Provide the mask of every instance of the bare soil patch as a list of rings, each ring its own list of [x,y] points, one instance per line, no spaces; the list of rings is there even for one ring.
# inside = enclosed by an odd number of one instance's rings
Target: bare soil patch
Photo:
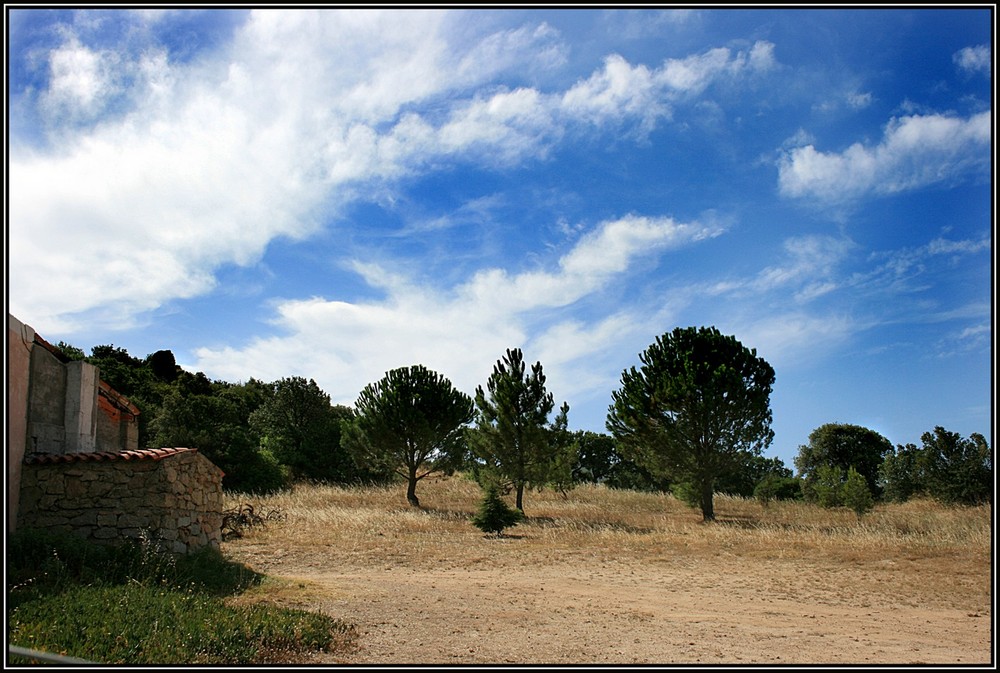
[[[440,494],[443,508],[412,510],[393,489],[360,498],[345,491],[317,489],[294,500],[268,500],[259,506],[283,508],[288,518],[223,544],[224,554],[270,576],[258,591],[240,598],[318,611],[356,624],[356,638],[349,652],[316,654],[314,664],[664,664],[896,664],[993,665],[989,509],[967,516],[985,517],[986,535],[978,523],[958,523],[953,515],[904,510],[884,511],[879,524],[858,522],[853,516],[796,525],[781,520],[797,516],[737,500],[716,502],[720,522],[701,525],[696,513],[667,496],[642,496],[634,502],[599,501],[609,495],[587,490],[567,496],[532,494],[525,503],[530,519],[499,539],[487,537],[468,523],[479,492],[454,479],[420,487],[425,508]],[[927,531],[935,525],[949,526],[937,539]]]

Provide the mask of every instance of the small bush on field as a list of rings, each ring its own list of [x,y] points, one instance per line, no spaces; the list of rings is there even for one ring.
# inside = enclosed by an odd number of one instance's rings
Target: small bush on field
[[[501,499],[498,486],[491,484],[486,488],[486,492],[478,513],[471,518],[472,523],[485,533],[494,533],[497,537],[501,536],[504,529],[515,525],[524,519],[523,515],[519,510],[511,508]]]
[[[289,663],[312,651],[334,649],[353,638],[351,627],[326,615],[263,606],[229,607],[221,598],[237,594],[260,582],[263,577],[242,565],[225,560],[218,550],[206,549],[191,555],[177,557],[159,553],[152,535],[115,547],[101,547],[73,535],[25,529],[8,538],[8,642],[22,647],[59,653],[107,664],[226,664]]]

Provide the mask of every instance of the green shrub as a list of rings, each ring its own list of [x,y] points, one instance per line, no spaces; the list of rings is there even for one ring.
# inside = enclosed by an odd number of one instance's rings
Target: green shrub
[[[486,492],[478,513],[471,518],[472,523],[485,533],[493,533],[500,537],[504,529],[515,525],[524,519],[522,512],[514,508],[509,507],[501,498],[498,486],[491,484],[486,488]]]
[[[862,515],[874,507],[874,499],[872,494],[864,477],[852,467],[848,471],[846,480],[843,486],[843,490],[842,497],[844,505],[853,510],[860,519]]]
[[[843,505],[843,491],[844,475],[841,469],[832,465],[822,465],[816,471],[816,478],[812,485],[812,492],[816,502],[823,507],[838,507]]]

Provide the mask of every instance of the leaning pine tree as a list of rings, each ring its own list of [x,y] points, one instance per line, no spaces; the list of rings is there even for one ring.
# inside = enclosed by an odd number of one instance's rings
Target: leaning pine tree
[[[489,484],[479,510],[471,519],[472,523],[486,534],[492,533],[500,538],[504,529],[515,525],[524,519],[520,510],[508,506],[500,496],[499,489],[495,484]]]

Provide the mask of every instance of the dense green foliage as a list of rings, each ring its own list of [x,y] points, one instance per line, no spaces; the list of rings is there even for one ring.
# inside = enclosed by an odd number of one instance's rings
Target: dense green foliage
[[[260,439],[260,446],[274,455],[281,464],[289,467],[293,480],[337,481],[352,473],[354,466],[350,456],[341,448],[341,423],[352,416],[349,408],[332,405],[328,394],[321,390],[314,380],[300,377],[284,378],[269,385],[263,402],[250,414],[249,423]]]
[[[266,606],[229,607],[223,598],[235,595],[260,582],[263,577],[241,565],[224,560],[218,551],[207,549],[192,555],[178,557],[158,554],[151,542],[129,542],[116,547],[99,546],[72,535],[23,529],[8,538],[7,555],[9,644],[62,654],[104,664],[154,665],[159,664],[238,664],[285,663],[308,652],[332,648],[350,631],[347,625],[326,615]]]
[[[918,448],[914,444],[901,445],[887,454],[880,470],[880,477],[884,486],[886,500],[901,501],[915,495],[926,495],[945,503],[972,505],[992,501],[992,453],[983,435],[974,433],[966,440],[958,434],[937,426],[933,432],[926,432],[921,436],[922,446]]]
[[[774,471],[765,475],[754,487],[753,496],[766,506],[773,500],[796,500],[802,498],[800,480],[790,476],[782,476]]]
[[[378,471],[394,471],[407,480],[407,501],[414,506],[419,506],[416,490],[418,481],[435,472],[450,472],[462,462],[465,452],[464,427],[474,419],[473,402],[469,396],[455,389],[448,379],[420,365],[391,370],[382,379],[365,387],[357,399],[353,421],[346,425],[341,444],[362,464]]]
[[[509,481],[516,492],[516,508],[524,513],[523,494],[526,486],[540,486],[560,480],[564,475],[563,471],[571,469],[573,460],[565,455],[575,450],[567,425],[568,405],[564,403],[551,424],[548,417],[554,406],[553,396],[545,388],[545,378],[540,361],[534,364],[528,373],[521,349],[508,349],[505,356],[496,362],[485,392],[482,386],[477,387],[475,399],[477,426],[469,435],[471,453],[490,477]]]
[[[800,446],[794,462],[799,474],[803,479],[803,492],[808,500],[814,501],[820,499],[816,490],[820,477],[820,470],[825,467],[836,468],[842,482],[846,477],[848,470],[853,468],[864,477],[871,492],[878,497],[881,493],[879,482],[879,469],[885,456],[892,451],[892,446],[888,439],[874,431],[857,425],[830,423],[816,428],[809,436],[809,444]],[[827,470],[823,474],[828,480],[832,473]],[[829,484],[819,488],[829,488]]]
[[[640,355],[642,368],[623,371],[620,390],[614,392],[606,427],[618,441],[620,450],[629,458],[652,472],[697,489],[704,521],[714,520],[713,495],[717,480],[736,471],[749,454],[756,456],[769,445],[773,436],[769,398],[775,377],[773,367],[730,336],[723,336],[716,328],[680,328],[661,336]]]

